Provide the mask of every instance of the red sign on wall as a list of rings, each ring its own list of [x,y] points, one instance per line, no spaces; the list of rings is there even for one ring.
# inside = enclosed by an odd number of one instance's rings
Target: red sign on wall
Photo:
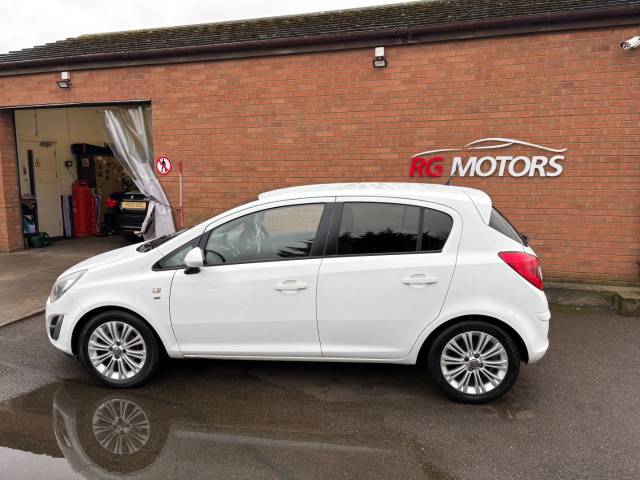
[[[172,167],[171,161],[169,158],[165,157],[160,157],[156,160],[155,165],[157,173],[162,176],[168,175],[171,171]]]

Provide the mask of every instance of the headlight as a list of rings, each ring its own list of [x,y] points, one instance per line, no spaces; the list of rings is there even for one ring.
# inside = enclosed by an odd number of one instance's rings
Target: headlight
[[[50,296],[50,302],[53,303],[59,298],[68,290],[85,274],[87,270],[82,270],[76,272],[59,277],[54,284],[51,291]]]

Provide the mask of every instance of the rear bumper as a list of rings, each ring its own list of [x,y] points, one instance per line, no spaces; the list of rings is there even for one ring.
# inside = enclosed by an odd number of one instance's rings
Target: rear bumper
[[[537,348],[529,352],[529,359],[528,364],[534,363],[540,360],[546,353],[548,349],[549,345],[548,339],[541,344],[537,346]]]
[[[528,342],[528,363],[531,364],[540,360],[547,352],[549,345],[548,333],[549,329],[549,322],[552,314],[548,310],[534,315],[533,325],[529,330],[527,337]]]
[[[144,211],[133,213],[129,213],[113,211],[110,213],[105,213],[104,221],[108,229],[117,233],[131,233],[140,231],[147,213]]]

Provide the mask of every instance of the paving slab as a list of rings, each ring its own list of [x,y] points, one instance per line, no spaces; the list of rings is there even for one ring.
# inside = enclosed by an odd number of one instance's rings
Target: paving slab
[[[53,241],[49,247],[28,250],[10,253],[0,253],[0,327],[42,311],[47,297],[55,280],[64,270],[85,259],[110,250],[127,245],[125,238],[117,236],[110,237],[91,237],[83,239],[74,239]]]

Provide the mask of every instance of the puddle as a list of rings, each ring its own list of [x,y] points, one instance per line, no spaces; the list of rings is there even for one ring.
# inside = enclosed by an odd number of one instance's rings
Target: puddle
[[[168,479],[231,478],[302,478],[306,479],[347,478],[451,478],[433,466],[423,447],[416,443],[406,442],[397,432],[387,428],[375,402],[364,410],[349,402],[321,400],[302,391],[274,385],[270,376],[266,382],[257,375],[222,367],[207,382],[169,385],[160,381],[151,387],[134,390],[114,390],[83,383],[69,381],[47,385],[22,396],[0,403],[0,478],[59,479],[89,478],[94,479],[132,478]]]
[[[636,364],[627,360],[637,354],[638,319],[603,318],[601,313],[583,313],[578,319],[561,312],[552,325],[553,348],[541,363],[524,367],[514,388],[502,398],[488,405],[460,405],[443,398],[420,368],[394,365],[188,360],[169,362],[153,381],[141,388],[127,391],[97,387],[75,362],[61,355],[50,355],[33,339],[42,334],[40,320],[5,329],[0,370],[0,398],[12,398],[0,402],[0,480],[105,479],[291,478],[472,479],[566,477],[569,471],[574,478],[640,478],[638,461],[640,392]],[[62,373],[73,380],[57,383]]]

